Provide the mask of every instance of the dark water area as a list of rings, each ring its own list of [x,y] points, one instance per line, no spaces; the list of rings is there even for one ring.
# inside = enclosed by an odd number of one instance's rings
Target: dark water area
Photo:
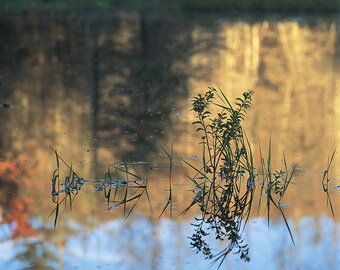
[[[282,167],[282,152],[287,158],[290,167],[297,163],[298,169],[294,183],[285,199],[287,216],[296,241],[294,247],[281,216],[274,212],[268,232],[265,208],[252,218],[243,235],[250,248],[251,260],[248,264],[231,254],[220,268],[241,269],[336,269],[339,262],[339,199],[338,188],[340,163],[337,150],[330,171],[332,188],[330,192],[335,213],[333,218],[320,182],[329,158],[340,142],[339,76],[340,72],[340,42],[339,19],[336,15],[293,17],[266,16],[249,18],[221,14],[136,12],[132,14],[120,12],[65,13],[48,11],[0,14],[0,251],[0,268],[17,269],[78,269],[207,269],[209,262],[200,254],[196,255],[190,248],[187,237],[192,231],[190,223],[199,212],[194,210],[186,216],[178,216],[192,201],[193,187],[188,178],[193,172],[180,158],[199,164],[202,158],[199,136],[191,124],[195,119],[191,111],[191,98],[211,85],[219,87],[232,99],[248,89],[255,90],[253,106],[246,117],[246,130],[252,149],[258,149],[259,140],[265,149],[271,135],[273,146],[272,154],[275,166]],[[66,204],[59,217],[57,229],[53,229],[54,217],[51,196],[51,176],[56,166],[55,157],[49,146],[57,150],[61,157],[80,175],[93,182],[103,178],[109,164],[126,160],[137,162],[143,174],[150,173],[150,197],[156,214],[152,216],[147,200],[140,203],[133,215],[124,221],[122,208],[107,210],[104,197],[89,184],[75,197],[72,212]],[[169,161],[160,146],[169,149],[172,143],[174,147],[174,219],[170,221],[168,213],[158,220],[168,196],[168,171]],[[212,241],[215,251],[224,246]],[[62,173],[67,175],[69,169],[63,164]]]

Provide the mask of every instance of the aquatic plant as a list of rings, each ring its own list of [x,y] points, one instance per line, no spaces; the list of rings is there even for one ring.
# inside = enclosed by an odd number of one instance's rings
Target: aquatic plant
[[[192,247],[198,252],[202,252],[208,259],[213,259],[214,263],[219,261],[219,268],[228,254],[233,251],[240,254],[240,258],[246,261],[250,260],[248,246],[242,237],[242,233],[248,221],[253,204],[254,194],[256,183],[260,183],[260,197],[258,206],[260,209],[262,194],[267,196],[266,205],[269,225],[269,215],[272,204],[280,212],[283,217],[293,243],[294,241],[289,225],[283,211],[281,201],[292,179],[296,167],[289,174],[285,157],[284,162],[285,170],[273,171],[271,164],[271,141],[270,139],[267,160],[263,158],[261,151],[261,170],[258,174],[255,169],[253,153],[247,137],[242,128],[242,123],[247,111],[251,106],[253,92],[250,90],[243,93],[242,97],[236,99],[235,105],[232,105],[223,92],[212,87],[203,95],[194,96],[192,108],[196,115],[197,121],[192,123],[198,127],[196,131],[202,134],[201,141],[203,157],[203,168],[197,168],[184,160],[183,161],[196,171],[196,175],[190,179],[196,185],[195,196],[192,202],[182,213],[183,215],[196,204],[201,211],[201,217],[195,217],[194,232],[190,238]],[[216,240],[227,241],[227,246],[217,254],[213,254],[209,245],[205,239],[212,233]],[[220,109],[217,113],[213,114],[216,109]]]
[[[99,183],[94,184],[98,191],[104,190],[104,195],[107,200],[108,209],[115,208],[123,204],[124,213],[124,217],[128,218],[137,205],[141,198],[145,194],[149,204],[152,214],[153,210],[148,190],[148,178],[147,173],[143,176],[139,171],[133,162],[125,161],[119,164],[114,164],[109,166],[108,171],[105,176],[105,181],[98,188],[97,185]],[[124,189],[123,196],[120,200],[117,195],[122,187]],[[112,168],[115,170],[115,174],[114,181],[111,177],[110,168]],[[111,192],[114,188],[114,195],[111,201]],[[132,205],[127,212],[128,203],[132,203]],[[110,203],[112,204],[110,207]]]
[[[249,248],[242,236],[243,231],[247,225],[254,202],[255,190],[259,190],[258,212],[264,200],[267,213],[268,227],[270,223],[270,212],[272,208],[277,209],[283,218],[292,241],[294,245],[294,239],[282,207],[287,205],[282,200],[292,180],[295,171],[295,167],[289,172],[285,156],[283,155],[284,169],[277,171],[272,168],[271,145],[271,138],[269,142],[268,153],[266,159],[262,154],[261,147],[259,148],[260,158],[260,167],[255,169],[253,151],[242,126],[247,110],[252,106],[253,90],[246,91],[232,104],[223,92],[210,87],[205,94],[198,94],[192,101],[192,110],[196,116],[196,120],[192,123],[197,127],[196,132],[201,134],[200,144],[202,148],[202,167],[197,167],[182,159],[195,173],[194,177],[189,177],[195,188],[195,195],[190,204],[180,214],[185,215],[193,206],[200,208],[201,215],[196,217],[192,225],[195,232],[189,237],[191,246],[197,253],[202,252],[207,259],[211,259],[213,263],[219,262],[219,268],[227,256],[232,252],[239,254],[240,258],[246,262],[250,260]],[[135,163],[125,159],[124,162],[115,163],[109,166],[104,178],[91,182],[96,192],[103,192],[108,210],[122,206],[124,210],[124,218],[128,218],[141,199],[145,195],[152,213],[153,209],[148,190],[149,163],[144,174],[140,172]],[[51,148],[55,152],[57,166],[52,175],[52,201],[57,205],[51,214],[55,213],[54,226],[56,227],[60,206],[68,198],[70,209],[73,201],[84,184],[89,182],[73,171],[72,166],[67,164],[59,155],[55,149]],[[162,150],[169,161],[169,195],[165,205],[160,213],[159,218],[169,209],[169,217],[173,218],[173,193],[172,182],[173,160],[173,145],[168,151],[161,146]],[[223,242],[226,246],[220,251],[214,254],[207,239],[208,235],[213,235],[216,240]],[[68,167],[69,175],[64,178],[62,183],[60,173],[60,160]],[[328,185],[327,172],[334,155],[334,152],[324,176]],[[265,196],[266,200],[261,199]]]
[[[150,206],[151,212],[153,212],[152,206],[148,192],[148,179],[147,175],[142,176],[134,164],[135,163],[127,161],[119,163],[115,163],[109,166],[104,178],[93,182],[91,182],[96,192],[103,192],[107,205],[107,211],[122,205],[124,210],[124,217],[128,218],[141,198],[145,193]],[[57,168],[52,172],[52,193],[51,191],[52,201],[56,205],[50,215],[54,214],[54,228],[56,228],[59,214],[60,206],[69,199],[69,207],[72,211],[72,204],[79,191],[81,190],[84,184],[89,183],[89,181],[84,178],[79,176],[72,168],[72,164],[70,165],[62,159],[56,150],[51,147],[50,148],[55,152]],[[68,168],[69,172],[68,176],[64,177],[64,181],[61,183],[60,166],[60,160]],[[114,174],[112,178],[111,170],[114,169]],[[128,204],[132,203],[132,206],[128,209]],[[121,192],[123,196],[118,196]]]
[[[248,141],[243,132],[241,122],[244,118],[246,111],[251,105],[252,91],[245,92],[242,98],[238,98],[234,108],[221,90],[218,94],[215,88],[209,88],[205,95],[200,94],[193,99],[193,110],[196,114],[197,120],[193,124],[198,126],[196,131],[203,133],[200,144],[203,148],[203,167],[199,169],[184,161],[197,172],[196,176],[191,178],[196,187],[196,195],[191,205],[183,211],[183,215],[193,206],[197,204],[201,211],[201,217],[195,217],[196,222],[192,224],[195,228],[194,234],[190,237],[192,246],[198,252],[202,252],[206,257],[222,263],[225,258],[232,250],[236,249],[242,259],[249,262],[248,247],[244,242],[240,235],[249,218],[255,185],[255,174],[251,149]],[[222,241],[227,239],[229,242],[226,248],[218,254],[213,254],[204,238],[213,231],[215,238]],[[210,111],[212,106],[218,106],[221,110],[214,117]],[[215,103],[215,97],[218,97],[222,104]]]
[[[262,200],[262,195],[266,195],[267,222],[269,228],[270,220],[270,210],[272,205],[278,210],[283,218],[291,238],[293,244],[295,245],[295,242],[287,220],[282,207],[285,206],[290,206],[281,202],[286,192],[288,187],[291,183],[292,179],[296,169],[296,165],[293,166],[291,171],[288,170],[287,162],[284,154],[283,156],[284,170],[277,171],[273,172],[271,162],[271,137],[269,143],[267,159],[265,160],[262,154],[261,147],[259,148],[260,154],[261,163],[260,170],[260,174],[258,174],[258,181],[261,182],[261,188],[258,209],[258,215],[259,213],[260,207]]]
[[[50,147],[53,152],[55,153],[56,161],[57,168],[53,171],[52,176],[52,187],[51,185],[52,190],[51,194],[52,196],[52,202],[56,205],[54,209],[49,216],[55,213],[54,224],[54,228],[56,228],[59,212],[60,205],[67,202],[67,197],[69,200],[69,206],[72,210],[72,203],[75,198],[78,194],[82,187],[86,182],[86,180],[78,175],[72,168],[72,163],[70,166],[65,162],[63,158],[59,156],[57,150]],[[60,166],[60,161],[65,164],[69,168],[69,172],[68,176],[65,176],[63,183],[61,183]],[[60,197],[63,196],[63,198]]]

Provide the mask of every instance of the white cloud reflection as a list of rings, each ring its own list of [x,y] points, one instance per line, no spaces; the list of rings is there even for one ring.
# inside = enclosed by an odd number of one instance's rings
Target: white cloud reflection
[[[155,269],[160,270],[187,269],[192,270],[209,269],[210,261],[205,260],[202,254],[195,255],[189,245],[189,240],[186,236],[191,236],[192,228],[188,222],[183,221],[179,222],[166,220],[154,223],[147,219],[141,218],[127,220],[115,220],[102,224],[94,230],[77,230],[81,233],[69,237],[63,251],[59,253],[63,262],[57,269],[98,269],[137,269],[142,270]],[[250,248],[251,263],[245,263],[236,255],[230,255],[220,269],[235,269],[239,270],[246,269],[286,270],[297,269],[302,270],[337,269],[340,264],[339,234],[340,224],[327,217],[316,218],[312,217],[305,217],[297,222],[289,221],[296,241],[296,247],[292,244],[289,234],[282,220],[271,224],[269,230],[265,218],[255,219],[250,221],[244,233],[244,237]],[[20,253],[24,247],[24,243],[19,244],[13,240],[6,240],[1,237],[0,248],[0,269],[23,269],[25,265],[15,259],[16,254]],[[224,246],[213,244],[213,248],[217,251]],[[217,264],[210,268],[216,270]],[[214,243],[213,237],[211,243]]]

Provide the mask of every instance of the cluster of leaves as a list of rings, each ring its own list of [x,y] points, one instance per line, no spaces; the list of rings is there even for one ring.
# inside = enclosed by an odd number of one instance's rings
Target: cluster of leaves
[[[220,261],[220,267],[227,255],[233,251],[239,254],[244,261],[250,261],[249,248],[242,237],[242,233],[248,221],[253,204],[254,193],[256,188],[256,183],[260,183],[260,192],[259,209],[260,209],[262,194],[266,195],[266,204],[269,226],[269,213],[272,204],[280,212],[283,217],[293,243],[295,242],[282,208],[284,205],[281,201],[291,181],[295,167],[289,175],[287,164],[284,157],[285,170],[272,172],[271,163],[271,141],[269,145],[269,151],[266,161],[262,156],[260,148],[261,160],[260,173],[255,173],[254,160],[250,144],[242,128],[242,123],[248,110],[251,106],[253,92],[250,90],[243,93],[242,97],[236,99],[235,105],[231,104],[223,92],[212,87],[203,95],[199,94],[193,100],[192,110],[196,113],[197,121],[192,123],[197,126],[196,132],[202,133],[201,143],[203,150],[203,166],[199,169],[184,161],[196,171],[196,175],[190,179],[195,185],[196,194],[191,204],[182,213],[186,213],[193,205],[198,205],[201,211],[201,218],[195,218],[194,227],[194,233],[190,238],[192,247],[198,252],[202,252],[207,258],[212,259],[214,263]],[[209,234],[213,234],[216,240],[227,242],[226,247],[215,255],[205,240]],[[218,109],[217,114],[211,111]]]
[[[195,177],[191,178],[196,187],[196,195],[192,203],[183,213],[187,212],[192,206],[198,204],[202,214],[202,218],[196,218],[194,234],[190,237],[192,247],[201,252],[208,258],[213,258],[215,262],[220,260],[220,266],[230,251],[236,251],[244,261],[249,261],[248,248],[241,237],[241,233],[249,218],[255,185],[255,174],[251,149],[248,141],[243,131],[241,123],[244,119],[247,110],[251,105],[253,91],[244,92],[242,98],[237,98],[235,105],[232,105],[222,91],[218,92],[215,88],[210,88],[204,96],[198,95],[193,100],[193,110],[196,114],[197,120],[193,124],[198,126],[196,131],[203,133],[200,144],[203,148],[203,166],[200,170],[192,166],[197,172]],[[204,240],[212,231],[216,239],[229,242],[226,249],[214,255]],[[210,110],[213,106],[221,111],[214,116]],[[222,103],[216,103],[216,96]]]

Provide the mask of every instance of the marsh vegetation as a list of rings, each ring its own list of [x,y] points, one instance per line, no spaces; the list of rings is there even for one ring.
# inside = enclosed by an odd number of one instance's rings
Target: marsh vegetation
[[[201,139],[198,143],[202,149],[202,167],[197,167],[182,159],[183,164],[193,169],[195,175],[189,177],[194,187],[194,194],[191,204],[184,208],[180,215],[184,215],[193,207],[198,207],[201,213],[192,224],[195,232],[189,237],[192,248],[197,252],[202,252],[206,258],[222,264],[228,254],[234,251],[246,262],[250,260],[249,248],[242,236],[243,231],[247,224],[253,207],[258,207],[258,212],[263,201],[267,211],[267,219],[269,227],[271,208],[279,211],[285,223],[292,242],[295,242],[283,209],[285,205],[282,201],[294,174],[295,166],[289,169],[285,157],[283,157],[284,169],[274,170],[271,163],[271,140],[269,141],[268,154],[265,158],[259,146],[260,165],[257,169],[254,164],[253,150],[242,127],[242,122],[246,116],[247,110],[251,107],[253,91],[247,91],[232,104],[223,91],[210,87],[206,93],[195,96],[192,102],[192,111],[196,116],[196,120],[192,124],[197,127],[196,132],[201,133]],[[153,207],[148,191],[148,172],[140,173],[136,162],[126,161],[110,164],[103,179],[90,182],[97,192],[102,192],[106,202],[107,210],[123,207],[124,211],[124,219],[128,218],[138,203],[142,198],[146,199],[153,216]],[[56,206],[50,215],[54,214],[54,227],[56,228],[61,206],[64,202],[71,209],[75,198],[88,181],[76,173],[69,164],[65,162],[55,149],[51,148],[55,154],[57,167],[52,174],[52,201]],[[172,217],[173,200],[172,191],[173,147],[168,151],[161,146],[169,161],[169,173],[167,177],[169,185],[169,196],[164,207],[160,213],[159,218],[168,210],[170,219]],[[221,251],[214,253],[205,239],[211,233],[217,241],[223,242],[225,246]],[[62,179],[60,173],[61,163],[68,168],[69,174]],[[258,202],[253,199],[256,189],[259,193]]]

